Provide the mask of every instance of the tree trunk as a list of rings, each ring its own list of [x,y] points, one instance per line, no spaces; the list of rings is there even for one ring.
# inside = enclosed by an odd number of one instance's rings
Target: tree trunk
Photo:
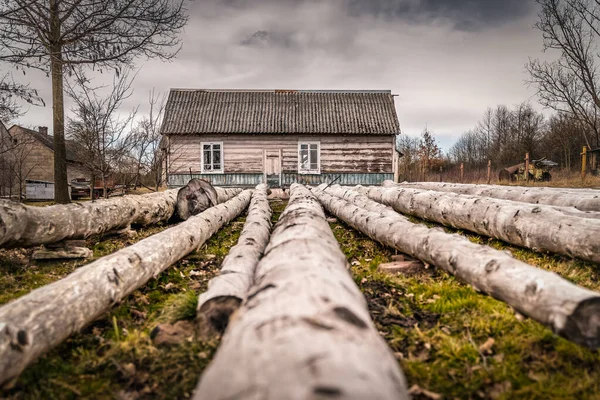
[[[456,228],[463,229],[537,251],[548,251],[600,263],[600,214],[544,205],[536,205],[492,198],[422,190],[401,187],[387,188],[358,188],[356,190],[373,200],[391,207],[399,213],[407,214]],[[343,198],[347,190],[338,186],[329,188],[328,192]],[[594,214],[594,218],[584,218],[590,214]]]
[[[0,224],[3,228],[0,232],[0,247],[27,247],[52,243],[68,239],[80,239],[126,227],[131,224],[136,225],[148,225],[169,219],[175,211],[177,190],[168,191],[143,195],[130,195],[107,200],[42,207],[25,206],[6,201],[0,201]],[[232,198],[239,190],[217,188],[224,198]]]
[[[241,213],[250,202],[251,191],[245,191],[234,198],[182,223],[78,269],[67,277],[58,281],[35,290],[28,294],[0,307],[0,385],[17,377],[25,367],[42,354],[51,349],[101,315],[149,280],[157,276],[171,265],[199,247],[220,228]]]
[[[228,327],[216,355],[199,382],[194,398],[219,400],[228,399],[408,399],[405,380],[396,360],[377,331],[370,318],[365,299],[346,268],[347,263],[316,199],[302,185],[294,184],[291,188],[290,201],[274,230],[264,256],[257,267],[254,286]]]
[[[506,253],[486,246],[473,243],[466,237],[455,234],[448,234],[438,228],[431,229],[421,224],[414,224],[401,217],[391,209],[381,212],[381,205],[371,201],[366,201],[363,196],[356,196],[367,204],[366,208],[358,207],[348,201],[328,194],[319,189],[313,189],[314,193],[329,212],[373,239],[444,270],[470,284],[477,290],[488,294],[495,298],[505,302],[522,314],[550,327],[556,333],[574,342],[594,349],[600,347],[600,294],[580,287],[573,284],[554,273],[537,268],[516,260]]]
[[[197,310],[197,319],[202,336],[207,337],[217,334],[222,334],[227,326],[230,315],[238,308],[254,281],[254,273],[260,258],[263,254],[269,239],[271,227],[271,211],[267,197],[267,185],[261,184],[254,190],[245,224],[236,246],[231,248],[221,267],[221,274],[209,281],[208,290],[200,295]]]
[[[51,35],[54,42],[51,49],[51,76],[52,86],[53,120],[54,168],[55,202],[61,204],[65,204],[70,202],[70,197],[68,188],[68,184],[65,141],[64,134],[64,103],[63,80],[63,71],[62,48],[60,44],[61,31],[59,9],[59,2],[55,0],[51,2]]]
[[[600,211],[600,191],[592,189],[579,189],[524,187],[516,186],[488,185],[478,185],[443,183],[430,182],[406,183],[396,184],[392,181],[385,181],[382,186],[389,187],[396,185],[401,187],[414,188],[426,190],[431,190],[488,197],[530,203],[570,207],[571,206],[583,211]]]

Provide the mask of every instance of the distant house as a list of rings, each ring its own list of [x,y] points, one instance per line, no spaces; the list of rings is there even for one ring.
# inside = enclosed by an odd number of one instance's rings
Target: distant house
[[[171,89],[168,100],[161,132],[164,139],[166,156],[165,169],[169,186],[182,186],[192,177],[207,179],[216,185],[252,186],[265,181],[272,186],[286,187],[295,182],[314,184],[335,181],[341,184],[357,184],[374,185],[395,177],[398,154],[395,149],[395,136],[401,133],[391,91],[327,91],[277,90],[207,90]]]
[[[38,130],[33,130],[15,125],[9,129],[9,133],[18,151],[15,156],[22,165],[17,166],[22,170],[21,174],[28,180],[54,182],[54,148],[53,137],[48,134],[48,128],[39,126]],[[73,148],[72,144],[67,141],[66,146],[67,170],[68,181],[79,178],[89,178],[89,174],[78,159],[77,155]]]

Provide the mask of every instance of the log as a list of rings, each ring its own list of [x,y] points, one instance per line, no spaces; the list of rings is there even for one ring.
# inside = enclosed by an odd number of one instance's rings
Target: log
[[[586,192],[587,191],[578,192],[559,190],[550,190],[533,187],[504,186],[500,185],[472,185],[445,183],[428,182],[408,183],[397,184],[392,181],[384,181],[383,187],[390,187],[396,185],[404,187],[455,193],[497,198],[500,199],[539,204],[543,204],[567,207],[574,207],[579,210],[584,211],[600,211],[600,194],[594,191]]]
[[[238,308],[254,281],[255,270],[269,240],[271,225],[271,218],[272,212],[267,197],[267,184],[259,184],[253,193],[244,227],[236,245],[232,247],[222,264],[220,274],[209,282],[207,291],[200,295],[197,310],[197,319],[200,334],[204,337],[208,337],[218,334],[222,334],[227,326],[231,314]]]
[[[199,247],[220,228],[242,212],[250,202],[251,191],[245,191],[223,204],[213,207],[183,223],[151,236],[139,242],[78,269],[65,278],[35,290],[0,307],[0,385],[18,377],[25,367],[42,354],[51,349],[101,315],[149,280],[158,275],[174,263]]]
[[[217,192],[210,182],[198,178],[192,179],[183,187],[179,191],[177,197],[177,211],[178,215],[182,220],[186,220],[191,216],[196,215],[212,206],[214,206],[218,204]]]
[[[366,208],[359,207],[348,201],[329,194],[319,189],[313,189],[313,192],[328,211],[345,222],[373,239],[427,263],[443,269],[471,285],[476,289],[506,303],[522,314],[550,327],[554,332],[576,343],[594,349],[600,347],[600,294],[573,284],[554,273],[534,267],[513,258],[505,252],[486,246],[473,243],[464,236],[446,233],[440,228],[428,228],[421,224],[413,224],[390,209],[384,212],[378,211],[381,205],[371,201],[360,200],[367,204]],[[377,211],[369,211],[371,207]]]
[[[131,225],[144,226],[167,220],[175,213],[177,189],[141,195],[127,195],[119,198],[105,199],[92,202],[76,203],[43,207],[36,207],[19,204],[0,199],[0,247],[10,248],[19,247],[29,247],[58,242],[68,239],[84,239],[94,235],[102,235],[123,229]],[[228,189],[216,188],[221,203],[239,193],[242,189]]]
[[[290,202],[281,216],[274,230],[264,256],[257,267],[254,286],[238,311],[232,317],[216,355],[199,382],[194,398],[219,400],[232,399],[408,399],[404,377],[397,362],[371,321],[366,302],[346,268],[346,259],[333,235],[320,205],[307,189],[294,183],[291,188]]]
[[[544,205],[537,205],[493,198],[399,187],[384,188],[376,187],[365,188],[357,187],[355,193],[359,192],[378,202],[391,207],[399,213],[411,215],[430,221],[502,240],[508,243],[538,251],[547,251],[600,263],[600,219],[584,218],[572,215],[584,214],[578,211],[571,213],[563,208]],[[329,193],[342,198],[350,191],[337,186],[327,189]]]

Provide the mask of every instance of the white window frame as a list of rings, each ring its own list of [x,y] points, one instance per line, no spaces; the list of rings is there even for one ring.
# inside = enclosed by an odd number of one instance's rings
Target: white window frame
[[[321,150],[320,141],[298,140],[298,174],[321,174]],[[318,157],[317,166],[317,170],[301,170],[301,145],[309,145],[309,167],[311,163],[310,156],[310,145],[315,144],[317,145],[317,159]]]
[[[201,173],[206,174],[224,174],[224,149],[223,142],[201,142]],[[220,145],[220,162],[221,168],[218,170],[205,170],[204,155],[204,145],[211,145],[211,152],[215,152],[212,147],[214,145]],[[210,163],[213,164],[215,163]]]

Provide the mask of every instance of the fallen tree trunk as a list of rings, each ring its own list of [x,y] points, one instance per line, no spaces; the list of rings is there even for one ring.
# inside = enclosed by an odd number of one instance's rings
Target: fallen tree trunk
[[[17,377],[28,364],[101,315],[128,295],[177,261],[196,249],[225,224],[241,213],[250,202],[251,191],[245,191],[236,197],[220,205],[213,207],[181,224],[149,237],[135,244],[80,268],[65,278],[35,290],[28,294],[0,307],[0,385]]]
[[[427,185],[431,187],[440,186],[446,187],[450,185],[455,188],[460,190],[483,189],[506,188],[511,188],[517,190],[526,190],[528,191],[533,190],[539,192],[558,192],[570,194],[575,193],[586,195],[600,195],[600,189],[596,188],[584,188],[562,187],[538,186],[501,185],[485,184],[473,184],[444,182],[407,182],[395,183],[389,179],[388,181],[384,181],[384,185],[388,185],[392,184],[411,187],[414,186]]]
[[[216,334],[222,334],[227,326],[230,316],[239,306],[253,283],[255,270],[269,240],[271,225],[271,210],[267,197],[267,184],[259,184],[253,193],[245,224],[236,246],[232,247],[222,264],[220,274],[209,282],[207,291],[200,295],[197,308],[197,320],[202,336],[206,337]]]
[[[68,239],[81,239],[124,228],[130,225],[139,225],[144,226],[167,220],[175,213],[177,189],[162,192],[140,195],[130,195],[98,201],[41,207],[28,206],[7,201],[1,201],[0,205],[0,247],[28,247],[57,242]],[[225,201],[239,193],[242,189],[227,189],[217,188],[219,198]]]
[[[338,197],[349,199],[348,192],[361,193],[373,200],[391,207],[400,213],[411,215],[430,221],[436,222],[459,229],[463,229],[537,251],[547,251],[600,263],[600,219],[581,218],[566,214],[553,206],[539,205],[482,197],[398,187],[385,188],[375,187],[365,188],[357,187],[356,191],[335,186],[330,188],[328,192]]]
[[[600,294],[577,286],[551,272],[536,268],[513,258],[504,252],[470,242],[466,237],[456,234],[448,234],[439,228],[429,228],[420,224],[414,224],[401,217],[394,216],[392,210],[383,212],[377,211],[380,205],[372,201],[367,202],[367,208],[358,207],[348,201],[326,193],[319,189],[312,190],[327,210],[342,220],[375,240],[392,247],[432,265],[443,269],[470,284],[476,289],[507,303],[522,314],[550,327],[556,333],[576,343],[594,349],[600,347]],[[376,211],[369,211],[371,207]]]
[[[331,231],[319,203],[303,186],[295,184],[291,188],[290,202],[276,225],[265,253],[256,270],[256,283],[242,305],[230,322],[216,355],[199,382],[194,398],[219,400],[239,398],[274,399],[408,399],[404,378],[395,359],[371,321],[366,302],[346,268],[346,259]]]
[[[587,192],[578,193],[566,191],[549,191],[534,187],[529,188],[525,187],[494,185],[470,185],[447,183],[424,182],[412,183],[405,183],[397,184],[392,181],[385,181],[383,184],[384,187],[396,186],[455,193],[488,197],[538,204],[545,204],[559,206],[573,207],[583,211],[600,211],[600,194],[595,192],[585,193]]]

